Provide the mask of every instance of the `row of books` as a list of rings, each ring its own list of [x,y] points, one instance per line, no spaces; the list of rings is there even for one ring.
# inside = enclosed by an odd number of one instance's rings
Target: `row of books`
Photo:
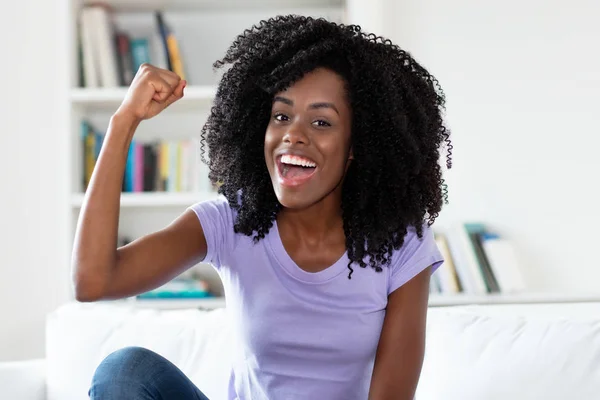
[[[147,300],[156,299],[202,299],[215,297],[211,291],[207,282],[203,280],[182,277],[178,277],[157,288],[135,296],[139,299]]]
[[[208,171],[200,158],[200,148],[199,141],[194,139],[142,142],[134,139],[129,148],[122,188],[123,192],[204,192],[216,189],[208,182]],[[81,123],[83,152],[82,181],[84,190],[87,189],[104,140],[104,132],[95,129],[92,124],[84,119]]]
[[[111,9],[103,5],[90,5],[82,8],[79,15],[79,56],[80,86],[89,88],[129,86],[140,65],[144,63],[150,63],[158,67],[170,70],[179,75],[182,79],[186,79],[178,42],[175,36],[165,22],[161,11],[156,11],[154,15],[155,25],[151,35],[142,36],[134,35],[116,26]]]
[[[513,243],[508,239],[490,231],[483,223],[462,223],[443,233],[435,231],[435,240],[445,259],[444,264],[432,275],[430,288],[432,293],[451,294],[462,293],[480,295],[491,293],[519,293],[527,290],[526,286]]]

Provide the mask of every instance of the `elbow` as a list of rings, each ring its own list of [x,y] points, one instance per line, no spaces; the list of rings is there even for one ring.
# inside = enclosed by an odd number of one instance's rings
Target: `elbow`
[[[74,292],[76,301],[84,303],[89,303],[98,301],[102,299],[102,296],[96,291],[82,288],[76,284]]]
[[[86,303],[98,301],[103,298],[102,293],[99,289],[91,285],[84,284],[81,282],[75,282],[74,287],[74,295],[75,299],[79,302],[84,302]]]
[[[79,302],[84,302],[86,303],[98,301],[103,299],[103,285],[97,277],[90,276],[87,274],[79,272],[75,272],[73,275],[73,288],[75,300]]]

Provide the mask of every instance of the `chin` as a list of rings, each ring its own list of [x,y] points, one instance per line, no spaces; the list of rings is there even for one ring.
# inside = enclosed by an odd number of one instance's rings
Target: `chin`
[[[291,191],[285,188],[275,188],[275,193],[278,200],[281,205],[285,208],[298,210],[305,209],[309,207],[318,202],[320,198],[310,194],[310,192],[306,191]]]

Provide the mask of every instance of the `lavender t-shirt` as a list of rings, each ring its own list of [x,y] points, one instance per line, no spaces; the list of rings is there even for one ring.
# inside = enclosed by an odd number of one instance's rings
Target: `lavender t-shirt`
[[[425,226],[423,239],[418,238],[414,229],[408,231],[404,246],[393,254],[391,266],[378,273],[371,268],[354,267],[353,279],[348,280],[347,253],[325,270],[315,273],[306,272],[297,265],[284,249],[276,222],[264,239],[255,244],[251,237],[234,233],[235,211],[230,208],[226,199],[220,196],[217,200],[201,202],[192,206],[202,225],[207,240],[207,254],[205,260],[216,268],[224,284],[228,312],[233,326],[236,347],[228,398],[234,400],[296,400],[317,399],[338,400],[367,399],[376,351],[385,315],[388,295],[430,265],[437,270],[443,259],[434,241],[432,231]]]

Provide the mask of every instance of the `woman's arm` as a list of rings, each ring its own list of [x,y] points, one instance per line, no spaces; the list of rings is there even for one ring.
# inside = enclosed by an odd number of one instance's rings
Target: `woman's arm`
[[[427,268],[412,279],[389,295],[387,310],[378,346],[368,400],[413,400],[421,371],[424,357],[426,320],[429,292],[430,268]]]
[[[144,64],[139,70],[130,87],[123,103],[111,119],[105,139],[91,178],[80,213],[75,236],[72,263],[76,298],[81,301],[121,298],[137,294],[161,285],[182,272],[186,268],[203,259],[206,253],[206,241],[201,227],[194,213],[189,210],[167,227],[155,233],[145,236],[122,248],[117,248],[117,238],[121,189],[128,149],[135,131],[141,121],[153,117],[182,97],[185,84],[175,73]]]

